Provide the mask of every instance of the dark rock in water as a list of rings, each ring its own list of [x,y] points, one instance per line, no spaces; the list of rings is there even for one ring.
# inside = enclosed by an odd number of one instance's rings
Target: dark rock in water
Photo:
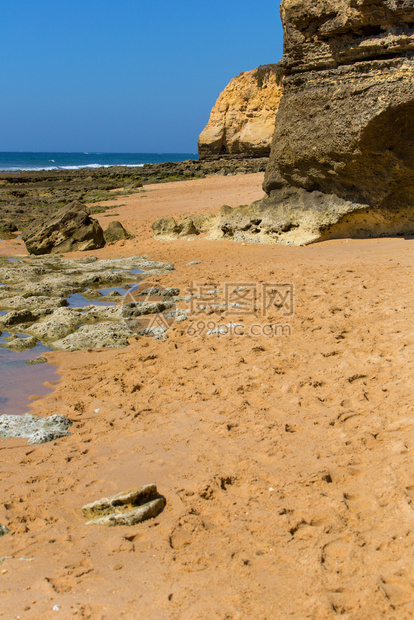
[[[36,365],[48,363],[46,358],[42,356],[37,356],[39,357],[34,358],[31,360],[26,361],[26,364],[31,365]]]
[[[3,326],[7,327],[24,323],[30,323],[35,321],[38,317],[31,312],[30,310],[26,309],[18,310],[9,312],[6,316],[1,322]]]
[[[90,217],[90,209],[77,200],[58,210],[54,215],[33,223],[23,230],[22,236],[28,251],[35,255],[99,249],[105,245],[105,241],[103,231],[98,221]]]
[[[263,221],[269,230],[265,234],[270,242],[303,244],[318,240],[350,236],[358,237],[412,234],[414,229],[414,6],[413,0],[376,0],[352,2],[348,0],[281,0],[281,14],[285,32],[283,66],[284,76],[284,95],[277,115],[271,155],[265,178],[264,188],[268,196],[251,217]],[[263,232],[261,221],[256,226]]]
[[[114,242],[116,241],[129,239],[133,238],[133,235],[125,230],[125,229],[119,221],[112,221],[104,232],[104,238],[106,243]]]
[[[0,439],[11,438],[27,438],[29,444],[38,444],[52,441],[58,438],[70,435],[68,428],[72,425],[72,421],[62,415],[54,415],[44,418],[27,413],[23,415],[4,415],[0,416]]]
[[[95,502],[85,505],[82,509],[83,515],[90,520],[86,524],[98,524],[111,526],[120,525],[132,525],[157,516],[164,509],[166,502],[165,498],[158,493],[156,485],[146,485],[116,495],[108,498],[103,498]]]

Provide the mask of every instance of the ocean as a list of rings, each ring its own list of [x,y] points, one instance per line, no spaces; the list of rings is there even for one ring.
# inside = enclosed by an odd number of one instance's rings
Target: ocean
[[[142,166],[146,163],[150,164],[168,162],[178,162],[191,159],[198,160],[198,153],[94,153],[90,153],[30,152],[0,152],[0,171],[10,171],[71,170],[86,168],[92,169],[96,168],[114,166]]]

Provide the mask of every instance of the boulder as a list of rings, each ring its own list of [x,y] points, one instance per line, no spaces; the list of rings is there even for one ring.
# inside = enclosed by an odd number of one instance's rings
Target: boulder
[[[255,226],[263,240],[299,245],[321,240],[342,237],[362,237],[412,234],[414,229],[414,4],[411,0],[281,0],[281,13],[285,35],[282,65],[284,94],[277,114],[271,154],[265,177],[264,189],[268,196],[254,210]]]
[[[117,241],[129,239],[133,238],[132,234],[126,231],[122,224],[118,221],[112,221],[104,232],[104,238],[106,243],[109,243]]]
[[[33,223],[23,230],[22,237],[29,253],[37,255],[64,252],[92,250],[102,248],[105,244],[103,231],[98,221],[90,217],[90,209],[77,200],[58,210],[54,215]]]
[[[198,143],[199,156],[200,160],[212,157],[242,155],[249,157],[260,157],[269,156],[274,128],[276,114],[282,94],[282,88],[280,82],[280,71],[277,65],[263,65],[252,71],[243,72],[238,76],[232,79],[221,94],[212,110],[208,124],[200,135]]]

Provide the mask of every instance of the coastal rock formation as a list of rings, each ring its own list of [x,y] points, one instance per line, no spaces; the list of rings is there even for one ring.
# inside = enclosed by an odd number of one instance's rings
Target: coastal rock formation
[[[228,85],[220,95],[211,113],[209,121],[199,138],[198,147],[200,159],[222,155],[269,156],[274,127],[276,114],[282,94],[282,88],[280,84],[280,73],[277,65],[263,65],[252,71],[244,72],[232,79]]]
[[[37,255],[98,249],[105,245],[105,241],[103,231],[98,221],[90,217],[90,209],[78,201],[74,201],[60,209],[53,215],[31,224],[23,231],[22,236],[29,253]]]
[[[179,223],[171,216],[156,220],[152,225],[155,237],[161,240],[171,240],[190,235],[197,235],[204,232],[208,232],[216,221],[217,217],[213,214],[206,214],[202,215],[185,217]]]
[[[277,115],[271,155],[265,177],[264,188],[269,197],[251,209],[251,229],[259,229],[259,237],[276,242],[302,244],[325,239],[349,236],[358,237],[414,233],[414,4],[412,0],[281,0],[281,14],[285,33],[283,65],[284,76],[284,95]],[[233,212],[225,223],[234,233],[247,225],[246,216]]]
[[[127,231],[119,221],[112,221],[104,232],[104,238],[106,243],[110,243],[114,242],[133,238],[133,235]]]
[[[127,258],[98,260],[94,257],[67,260],[55,256],[28,261],[20,258],[13,261],[0,257],[0,281],[4,283],[0,290],[0,347],[17,351],[32,348],[40,341],[51,349],[71,351],[86,349],[116,348],[128,346],[130,338],[138,336],[142,333],[136,329],[142,327],[138,317],[169,311],[175,307],[180,289],[170,287],[154,297],[161,298],[150,302],[152,296],[147,293],[141,297],[142,301],[135,299],[131,279],[137,283],[149,276],[157,276],[174,269],[173,265],[137,256]],[[97,290],[102,287],[111,289],[105,297]],[[125,295],[119,294],[124,286],[129,290]],[[112,304],[102,306],[100,298]],[[45,302],[50,295],[50,304]],[[72,307],[68,307],[70,298]]]

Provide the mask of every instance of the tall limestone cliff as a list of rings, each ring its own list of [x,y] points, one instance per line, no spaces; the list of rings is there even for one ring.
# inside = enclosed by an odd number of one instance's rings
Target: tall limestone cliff
[[[280,82],[280,73],[277,65],[264,65],[254,70],[245,72],[232,79],[228,85],[220,95],[211,113],[209,121],[199,138],[198,145],[200,159],[227,154],[231,155],[260,156],[269,156],[275,123],[275,119],[282,93]]]
[[[234,210],[225,209],[218,219],[214,236],[271,243],[304,244],[319,240],[349,236],[357,237],[414,234],[414,0],[281,0],[281,15],[285,33],[282,65],[284,94],[277,114],[271,154],[264,185],[268,197],[259,203]]]

